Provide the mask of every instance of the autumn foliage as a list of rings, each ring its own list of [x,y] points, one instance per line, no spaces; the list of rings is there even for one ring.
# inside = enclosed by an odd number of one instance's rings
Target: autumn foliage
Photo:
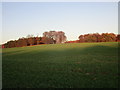
[[[17,39],[19,40],[15,40],[13,41],[14,40],[9,41],[1,46],[3,47],[1,48],[9,48],[18,47],[31,46],[35,45],[48,44],[65,43],[64,42],[66,41],[66,37],[64,32],[60,31],[48,31],[50,32],[45,32],[43,33],[43,37],[37,37],[39,36],[35,37],[32,35],[28,35],[25,39],[24,37],[22,38]]]
[[[87,34],[81,35],[77,38],[80,40],[70,41],[65,42],[68,43],[76,43],[89,42],[113,42],[120,41],[120,34],[117,35],[113,33],[104,33],[100,34],[98,33],[95,33],[91,34]]]
[[[113,33],[106,33],[98,34],[100,33],[87,34],[81,35],[77,38],[80,40],[70,41],[66,41],[66,37],[64,32],[60,31],[56,32],[57,31],[52,31],[48,32],[45,32],[43,33],[43,37],[35,37],[28,35],[25,39],[24,37],[22,38],[17,39],[19,40],[16,40],[12,41],[14,40],[9,41],[1,46],[3,47],[1,48],[7,48],[18,47],[29,46],[38,45],[45,44],[49,44],[64,43],[76,43],[91,42],[114,42],[118,41],[119,43],[120,39],[120,34],[117,35]]]
[[[117,37],[119,36],[113,33],[101,33],[103,34],[96,33],[92,33],[94,34],[89,34],[81,35],[77,38],[79,38],[79,42],[114,42],[119,40]]]

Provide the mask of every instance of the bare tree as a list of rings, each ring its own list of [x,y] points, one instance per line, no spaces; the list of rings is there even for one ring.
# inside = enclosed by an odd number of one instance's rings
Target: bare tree
[[[50,32],[45,32],[43,33],[43,37],[47,37],[52,39],[56,42],[53,43],[64,43],[66,41],[66,37],[64,32],[62,31],[48,31]]]
[[[25,37],[30,38],[35,36],[33,34],[29,34]]]

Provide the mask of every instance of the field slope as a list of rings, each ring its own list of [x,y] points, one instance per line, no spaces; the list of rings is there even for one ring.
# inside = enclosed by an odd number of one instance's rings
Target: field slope
[[[46,87],[53,88],[82,88],[104,88],[102,87],[117,88],[118,86],[118,43],[116,42],[108,42],[104,43],[82,43],[62,44],[56,44],[44,45],[34,46],[15,48],[7,48],[3,49],[2,54],[3,55],[2,60],[2,70],[3,88],[48,88]]]

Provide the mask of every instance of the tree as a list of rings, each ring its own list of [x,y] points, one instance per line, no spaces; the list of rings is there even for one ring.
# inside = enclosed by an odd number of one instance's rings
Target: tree
[[[34,35],[33,34],[29,34],[25,37],[28,38],[34,37]]]
[[[81,35],[78,37],[79,41],[80,42],[84,42],[84,35]]]
[[[4,46],[4,48],[8,48],[8,43],[5,43]]]
[[[48,31],[50,32],[45,32],[43,33],[43,37],[45,37],[50,38],[54,40],[54,43],[64,43],[66,41],[66,37],[64,32],[62,31]]]
[[[102,42],[109,42],[116,41],[116,35],[112,33],[102,33],[101,37],[102,35]]]
[[[19,38],[17,41],[17,47],[22,47],[22,40]]]
[[[81,35],[78,37],[80,42],[111,42],[116,41],[116,35],[113,33],[102,33],[101,35],[98,33],[95,33],[91,34],[87,34]]]
[[[54,42],[55,41],[51,38],[46,37],[42,37],[42,38],[41,42],[45,44],[53,44]]]
[[[7,43],[8,48],[16,47],[15,46],[15,44],[13,40],[9,41]]]
[[[29,39],[28,37],[28,45],[34,45],[34,38],[30,37]]]
[[[110,41],[112,41],[112,42],[117,40],[116,37],[118,36],[113,33],[109,33],[109,35],[111,39]]]
[[[37,45],[41,43],[42,37],[36,37],[36,41]]]
[[[120,41],[120,34],[118,34],[116,38],[117,41]]]
[[[21,39],[22,46],[27,46],[27,39],[23,38],[24,39]]]

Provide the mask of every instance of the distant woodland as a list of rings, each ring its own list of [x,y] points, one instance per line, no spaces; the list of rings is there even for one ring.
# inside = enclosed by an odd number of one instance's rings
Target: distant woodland
[[[77,38],[80,40],[70,41],[65,42],[68,43],[76,43],[89,42],[116,42],[120,41],[120,34],[117,35],[113,33],[104,33],[100,34],[98,33],[95,33],[91,34],[87,34],[81,35]]]
[[[72,41],[67,41],[67,37],[66,37],[64,32],[62,31],[50,31],[48,32],[44,32],[42,37],[40,37],[36,36],[36,37],[33,35],[29,35],[26,37],[19,38],[18,40],[13,40],[9,41],[1,46],[3,47],[1,48],[10,48],[17,47],[30,46],[35,45],[48,44],[52,44],[67,43],[77,43],[92,42],[116,42],[120,41],[120,34],[117,35],[113,33],[104,33],[100,34],[98,33],[88,34],[80,35],[78,38],[78,40]]]
[[[8,48],[17,47],[30,46],[35,45],[48,44],[52,44],[65,43],[66,41],[66,37],[64,32],[60,31],[48,31],[50,32],[45,32],[43,33],[43,37],[37,37],[39,36],[35,37],[33,36],[35,35],[29,35],[25,38],[26,37],[19,38],[18,40],[14,40],[13,42],[13,40],[9,41],[1,46],[3,47],[1,48]]]

